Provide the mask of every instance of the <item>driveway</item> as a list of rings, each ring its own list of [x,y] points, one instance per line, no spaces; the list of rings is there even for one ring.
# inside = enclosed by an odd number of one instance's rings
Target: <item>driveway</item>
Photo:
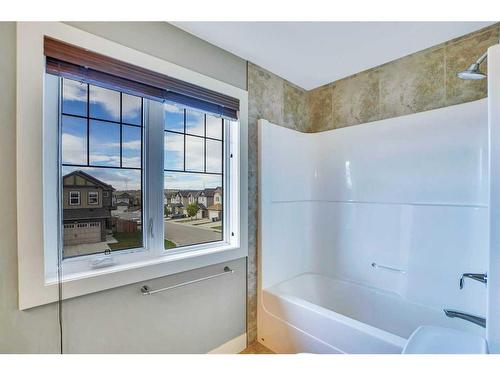
[[[199,243],[217,241],[222,239],[222,233],[207,229],[199,228],[195,226],[179,224],[174,223],[169,221],[165,221],[165,235],[168,240],[175,242],[177,246],[181,246]]]

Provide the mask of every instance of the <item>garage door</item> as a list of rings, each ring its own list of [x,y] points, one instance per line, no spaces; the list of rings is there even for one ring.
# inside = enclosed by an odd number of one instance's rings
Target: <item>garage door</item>
[[[64,224],[64,246],[72,245],[76,245],[80,244],[101,242],[101,222],[92,222],[88,223],[84,223]]]

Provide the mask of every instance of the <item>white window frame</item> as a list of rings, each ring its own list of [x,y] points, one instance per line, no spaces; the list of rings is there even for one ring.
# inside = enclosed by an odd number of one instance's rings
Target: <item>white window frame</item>
[[[88,205],[99,205],[99,192],[97,191],[88,191],[87,199],[88,201]],[[95,199],[96,199],[95,203],[91,203],[91,194],[94,195],[95,193]]]
[[[80,206],[81,204],[81,195],[80,191],[69,191],[68,198],[68,205],[71,206]],[[77,197],[76,197],[78,201],[77,203],[72,203],[72,198],[73,200],[72,194],[73,194],[76,193],[77,195]]]
[[[143,53],[58,22],[19,22],[17,26],[17,187],[19,282],[19,308],[25,309],[59,300],[58,279],[57,275],[59,254],[57,248],[61,235],[58,206],[57,165],[58,156],[57,149],[49,147],[54,140],[48,124],[54,124],[54,112],[43,108],[56,108],[58,103],[44,93],[55,83],[45,73],[45,59],[43,55],[43,37],[48,36],[136,65],[238,98],[240,102],[239,123],[228,126],[230,133],[225,143],[226,151],[233,154],[233,160],[224,168],[225,176],[232,176],[231,183],[226,183],[223,193],[224,202],[229,202],[225,214],[232,218],[225,227],[227,242],[209,245],[203,244],[183,247],[172,251],[165,251],[163,246],[163,179],[153,178],[154,173],[145,171],[158,171],[163,177],[163,155],[155,155],[153,150],[145,150],[148,166],[144,172],[144,179],[151,179],[143,187],[150,190],[145,194],[143,204],[149,207],[149,217],[144,217],[143,227],[155,235],[146,236],[144,248],[139,251],[122,251],[112,255],[111,267],[97,268],[91,265],[101,260],[104,255],[88,256],[64,261],[62,268],[63,299],[73,297],[223,262],[247,256],[248,223],[247,178],[247,125],[248,95],[246,91],[152,56]],[[147,137],[153,137],[160,129],[145,129]],[[147,109],[149,117],[159,112],[151,108]],[[163,142],[163,135],[149,142]],[[153,149],[163,150],[162,146]]]

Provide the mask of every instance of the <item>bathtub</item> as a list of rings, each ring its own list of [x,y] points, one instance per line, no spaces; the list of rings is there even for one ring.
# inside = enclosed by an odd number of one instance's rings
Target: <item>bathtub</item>
[[[314,353],[391,354],[401,353],[407,339],[419,325],[434,325],[460,329],[464,329],[464,322],[457,319],[447,319],[441,310],[428,307],[408,301],[396,294],[379,290],[348,281],[328,277],[319,274],[305,273],[263,290],[260,295],[258,340],[271,349],[279,353],[287,353],[310,352]],[[480,327],[470,326],[467,330],[484,335],[484,331]]]

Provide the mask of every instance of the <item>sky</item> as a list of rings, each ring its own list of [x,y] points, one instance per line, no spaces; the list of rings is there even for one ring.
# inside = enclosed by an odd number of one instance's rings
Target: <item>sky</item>
[[[91,85],[87,93],[87,85],[71,80],[63,79],[63,112],[70,115],[87,116],[87,95],[89,95],[89,116],[100,120],[89,120],[89,161],[92,166],[120,167],[120,125],[109,121],[120,121],[120,93]],[[87,164],[87,119],[63,115],[62,120],[62,158],[64,164]],[[63,175],[79,168],[119,190],[136,190],[141,188],[141,171],[121,169],[82,167],[63,167]],[[201,189],[222,186],[222,176],[191,173],[164,172],[165,189]],[[140,168],[141,164],[141,127],[122,124],[122,166]],[[164,157],[165,169],[184,169],[184,135],[165,131],[164,144]],[[186,135],[186,170],[199,172],[203,172],[204,164],[205,143],[203,138]],[[122,93],[122,121],[134,125],[141,125],[142,113],[141,98]],[[206,139],[206,154],[207,172],[222,173],[222,141]],[[184,109],[171,103],[165,103],[165,130],[184,132]],[[187,109],[186,114],[186,133],[203,136],[205,131],[204,113]],[[207,137],[222,139],[222,119],[207,115]]]

